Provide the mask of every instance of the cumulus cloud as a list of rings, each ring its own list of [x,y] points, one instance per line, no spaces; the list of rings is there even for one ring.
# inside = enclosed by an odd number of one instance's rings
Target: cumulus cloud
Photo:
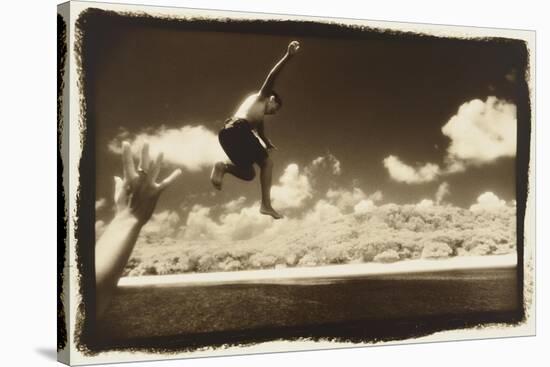
[[[203,126],[198,125],[196,126],[186,126],[179,128],[167,128],[163,126],[157,130],[152,132],[143,132],[132,137],[126,132],[122,133],[116,138],[109,143],[109,148],[113,153],[121,154],[121,142],[127,139],[131,144],[132,150],[136,156],[145,142],[149,143],[151,155],[155,156],[161,152],[164,154],[164,161],[171,164],[185,168],[191,171],[197,171],[203,168],[207,168],[217,161],[228,159],[220,145],[216,134]]]
[[[223,207],[226,211],[233,212],[242,208],[243,207],[246,200],[245,196],[241,196],[238,198],[230,201],[223,205]]]
[[[361,201],[367,198],[367,196],[361,189],[354,187],[351,191],[342,188],[336,189],[329,189],[326,194],[326,197],[328,201],[334,204],[341,210],[346,210],[351,208]]]
[[[434,206],[434,202],[432,200],[428,199],[423,199],[417,204],[416,204],[415,208],[420,210],[424,209],[428,209],[433,207]]]
[[[227,236],[231,240],[243,240],[257,236],[263,233],[270,225],[274,224],[273,219],[259,212],[260,207],[259,203],[256,203],[251,206],[243,208],[238,212],[231,213],[220,216],[220,228]]]
[[[457,113],[442,127],[442,132],[452,140],[448,150],[449,157],[455,160],[478,164],[491,162],[501,157],[513,157],[516,153],[516,105],[500,100],[495,97],[488,97],[485,102],[477,99],[462,104]]]
[[[364,199],[355,205],[353,209],[354,213],[359,214],[370,212],[376,208],[376,206],[372,200]]]
[[[184,240],[220,240],[233,241],[244,240],[264,234],[269,229],[273,231],[272,227],[279,228],[281,221],[275,221],[270,217],[260,214],[259,210],[260,206],[258,201],[251,205],[232,212],[220,215],[217,219],[213,217],[212,208],[199,205],[194,205],[190,211],[186,221],[182,229],[181,235]]]
[[[289,164],[283,172],[276,185],[272,186],[271,195],[274,207],[280,210],[302,208],[306,211],[285,213],[285,218],[275,221],[270,216],[262,215],[259,211],[260,206],[258,202],[247,205],[245,196],[230,201],[221,206],[223,210],[221,214],[217,215],[213,208],[197,204],[192,207],[182,228],[181,235],[188,240],[244,240],[261,235],[270,236],[276,235],[282,231],[287,232],[304,225],[307,225],[343,215],[339,207],[350,207],[367,196],[358,188],[352,191],[340,190],[334,190],[328,195],[330,198],[323,197],[314,204],[310,202],[314,194],[309,175],[296,164]],[[375,193],[375,197],[380,196],[380,193]],[[306,208],[311,205],[310,209]]]
[[[142,227],[141,235],[152,236],[150,235],[163,236],[172,236],[175,232],[179,226],[180,222],[180,217],[175,211],[165,210],[165,211],[154,213],[151,218],[143,228]]]
[[[206,240],[219,239],[224,234],[223,229],[220,224],[214,221],[211,216],[211,208],[196,204],[191,209],[189,213],[185,224],[182,229],[183,235],[183,239],[190,240]]]
[[[339,160],[335,156],[330,153],[326,154],[328,155],[318,157],[314,159],[308,167],[306,167],[306,172],[311,174],[318,170],[323,169],[329,169],[332,174],[337,175],[341,175],[341,164]]]
[[[381,191],[379,189],[372,194],[368,196],[368,199],[373,201],[374,202],[378,202],[382,200],[383,199],[383,195]]]
[[[441,203],[445,196],[447,196],[450,192],[449,188],[449,184],[446,182],[444,182],[440,184],[437,190],[435,195],[436,203],[437,204],[439,205]]]
[[[445,159],[445,168],[443,173],[446,175],[450,174],[459,173],[465,171],[467,167],[466,162],[457,160],[448,156]]]
[[[390,177],[397,181],[412,184],[416,184],[428,182],[435,180],[440,175],[440,168],[437,164],[429,163],[419,167],[413,167],[404,163],[396,156],[391,155],[386,157],[383,162],[390,175]]]
[[[304,217],[303,220],[304,224],[309,225],[315,223],[320,223],[329,220],[335,219],[343,216],[340,208],[324,199],[320,199],[314,206]]]
[[[471,211],[494,211],[502,209],[506,207],[506,202],[493,193],[489,191],[482,194],[477,198],[477,202],[469,207]]]
[[[398,157],[391,155],[385,158],[383,163],[389,173],[391,178],[399,182],[414,184],[429,182],[434,180],[441,176],[462,172],[466,170],[468,166],[475,165],[489,164],[502,157],[514,157],[516,153],[516,143],[517,127],[516,106],[490,95],[485,101],[475,99],[462,104],[455,115],[442,127],[442,133],[450,139],[450,144],[447,149],[443,168],[434,163],[427,163],[418,167],[412,167],[402,162]]]
[[[302,206],[305,200],[312,197],[312,188],[308,176],[304,173],[300,172],[299,166],[293,163],[286,167],[277,185],[272,186],[271,195],[274,206],[279,209],[296,208]]]
[[[310,222],[315,221],[320,222],[332,217],[337,218],[345,214],[352,213],[364,213],[370,211],[376,207],[375,202],[382,200],[382,193],[377,191],[368,196],[364,191],[357,187],[354,187],[350,190],[343,188],[332,188],[327,191],[325,197],[319,200],[306,216]]]
[[[182,232],[185,240],[226,240],[230,241],[245,240],[259,236],[272,237],[282,234],[288,234],[295,230],[340,218],[350,212],[362,213],[370,211],[376,207],[373,201],[368,198],[359,188],[348,191],[342,190],[332,190],[328,195],[317,200],[310,209],[297,216],[288,216],[280,220],[274,221],[270,216],[262,215],[259,211],[260,206],[258,202],[231,212],[223,213],[216,218],[211,208],[199,205],[195,205],[190,211]]]
[[[314,168],[326,170],[328,167],[335,175],[339,166],[336,159],[325,158],[321,160],[317,159],[303,169],[293,163],[288,165],[272,189],[271,194],[274,207],[279,210],[283,210],[284,218],[279,220],[260,214],[260,202],[248,203],[246,197],[241,196],[220,205],[206,206],[197,203],[191,207],[183,221],[176,213],[167,211],[156,214],[148,225],[146,233],[156,233],[175,234],[177,238],[190,241],[200,240],[239,241],[262,236],[262,241],[308,226],[339,218],[346,214],[367,212],[376,207],[375,203],[381,200],[383,196],[380,190],[368,195],[356,186],[350,189],[340,188],[332,188],[324,192],[314,185]],[[327,162],[332,162],[330,166],[320,167]],[[291,210],[284,212],[285,209],[297,209],[301,210]]]

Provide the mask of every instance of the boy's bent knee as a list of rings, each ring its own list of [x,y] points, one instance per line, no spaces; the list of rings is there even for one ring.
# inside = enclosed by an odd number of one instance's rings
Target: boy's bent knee
[[[251,181],[255,178],[256,174],[255,171],[253,167],[250,167],[250,169],[244,172],[243,179],[247,181]]]

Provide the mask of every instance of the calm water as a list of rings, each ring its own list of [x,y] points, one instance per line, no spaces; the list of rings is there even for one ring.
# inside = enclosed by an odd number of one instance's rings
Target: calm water
[[[123,289],[100,324],[100,332],[106,340],[146,340],[150,337],[165,337],[186,335],[230,337],[237,340],[292,336],[354,336],[371,338],[397,338],[426,330],[427,332],[492,321],[507,321],[519,308],[515,269],[476,270],[384,276],[356,277],[253,283],[229,285],[148,287]]]

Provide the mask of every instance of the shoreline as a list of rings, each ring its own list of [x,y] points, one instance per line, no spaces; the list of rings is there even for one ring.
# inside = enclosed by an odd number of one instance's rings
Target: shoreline
[[[390,275],[411,273],[440,272],[460,270],[469,270],[511,268],[517,266],[517,253],[501,255],[469,256],[454,257],[448,259],[428,260],[424,259],[408,260],[388,264],[372,263],[333,265],[310,267],[271,269],[202,273],[187,273],[181,274],[125,277],[119,278],[118,287],[166,286],[175,285],[183,286],[204,285],[217,285],[247,283],[259,281],[276,281],[298,279],[317,279],[337,277],[344,277]]]

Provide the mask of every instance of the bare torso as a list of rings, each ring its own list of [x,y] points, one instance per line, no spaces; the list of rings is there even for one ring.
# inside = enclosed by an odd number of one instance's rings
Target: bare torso
[[[256,129],[258,125],[262,123],[264,119],[265,113],[265,108],[266,98],[260,95],[260,93],[255,93],[246,97],[239,107],[233,117],[245,119],[250,123],[252,128]]]

